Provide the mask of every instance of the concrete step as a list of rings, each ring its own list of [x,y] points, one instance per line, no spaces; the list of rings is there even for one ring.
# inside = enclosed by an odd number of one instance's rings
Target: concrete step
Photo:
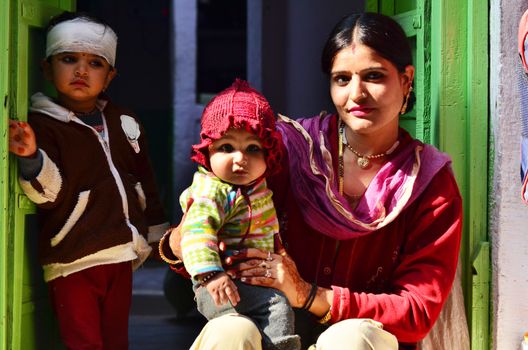
[[[178,316],[175,310],[165,297],[163,291],[163,284],[167,268],[165,264],[154,261],[148,261],[145,265],[136,271],[133,276],[133,283],[132,302],[129,323],[129,350],[162,350],[166,349],[177,350],[187,350],[201,330],[206,321],[195,309],[184,316]]]
[[[196,337],[205,323],[203,318],[189,317],[177,320],[173,317],[152,316],[140,315],[131,315],[129,323],[129,350],[163,350],[167,349],[176,350],[188,350]]]

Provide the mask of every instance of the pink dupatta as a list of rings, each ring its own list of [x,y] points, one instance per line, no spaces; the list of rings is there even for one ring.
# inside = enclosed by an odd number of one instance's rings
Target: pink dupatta
[[[409,134],[402,129],[400,135],[400,144],[371,182],[355,209],[351,208],[346,201],[339,193],[333,165],[331,148],[332,142],[328,137],[332,128],[337,128],[337,118],[334,114],[327,116],[293,120],[281,115],[277,127],[281,133],[288,153],[290,173],[290,185],[304,218],[309,225],[320,232],[335,239],[344,240],[368,234],[392,222],[401,212],[418,198],[438,171],[450,164],[450,157],[433,147],[411,138]]]

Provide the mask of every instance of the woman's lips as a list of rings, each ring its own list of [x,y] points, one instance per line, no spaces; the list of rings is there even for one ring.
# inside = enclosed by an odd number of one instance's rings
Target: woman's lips
[[[363,106],[356,106],[358,107],[353,107],[349,109],[348,108],[348,113],[350,113],[355,116],[359,117],[363,117],[367,115],[374,110],[374,108]]]

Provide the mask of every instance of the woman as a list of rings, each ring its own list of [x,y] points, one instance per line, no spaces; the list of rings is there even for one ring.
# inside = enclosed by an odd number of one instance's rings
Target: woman
[[[462,203],[448,157],[433,147],[414,140],[398,126],[398,117],[413,108],[412,85],[414,73],[410,48],[401,27],[390,18],[379,14],[366,13],[347,16],[340,21],[331,33],[323,51],[322,68],[330,77],[330,93],[337,113],[295,121],[285,118],[277,125],[283,137],[288,158],[282,173],[270,181],[277,210],[281,218],[281,231],[285,252],[273,254],[271,263],[262,264],[268,255],[256,249],[249,249],[227,259],[232,265],[231,274],[250,284],[274,287],[285,294],[293,307],[299,309],[296,315],[296,330],[301,336],[304,348],[316,343],[317,349],[415,349],[418,341],[425,337],[435,322],[449,293],[455,276],[461,235]],[[240,317],[226,317],[222,320],[208,324],[194,343],[194,349],[228,348],[259,349],[259,333],[255,326]],[[171,235],[171,249],[179,255],[177,236]]]

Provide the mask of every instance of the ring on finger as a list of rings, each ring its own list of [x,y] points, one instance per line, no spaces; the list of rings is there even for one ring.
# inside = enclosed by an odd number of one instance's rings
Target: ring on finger
[[[265,273],[264,277],[269,278],[273,277],[272,276],[272,273],[270,269],[267,269]]]
[[[273,258],[271,254],[272,254],[271,251],[268,251],[268,254],[266,260],[269,261],[273,261]]]
[[[262,260],[262,262],[258,265],[261,267],[266,269],[270,269],[271,267],[266,261]]]

